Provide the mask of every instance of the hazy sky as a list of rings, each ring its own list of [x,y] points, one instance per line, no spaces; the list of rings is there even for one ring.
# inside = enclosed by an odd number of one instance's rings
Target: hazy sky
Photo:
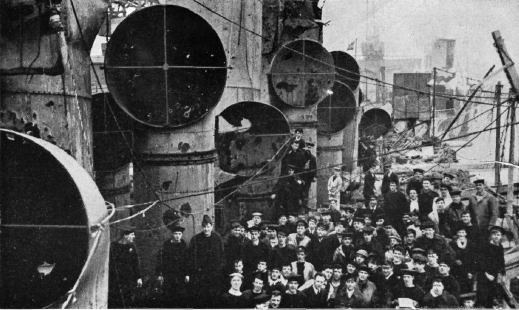
[[[358,40],[358,55],[362,54],[360,46],[366,38],[366,34],[378,33],[380,38],[385,44],[385,53],[387,58],[423,58],[425,49],[437,38],[456,39],[455,54],[455,67],[471,77],[480,79],[492,65],[496,63],[496,69],[502,65],[493,45],[492,31],[500,30],[510,55],[515,62],[519,64],[519,0],[367,0],[326,0],[323,11],[323,21],[332,21],[324,30],[324,46],[330,51],[340,50],[345,51],[349,43]],[[506,81],[506,77],[502,73],[496,80]]]

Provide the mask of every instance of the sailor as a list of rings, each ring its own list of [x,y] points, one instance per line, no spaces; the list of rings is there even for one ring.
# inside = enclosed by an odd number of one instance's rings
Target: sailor
[[[392,305],[397,305],[400,298],[408,298],[412,300],[414,307],[418,307],[422,300],[425,294],[422,288],[417,286],[414,282],[414,280],[417,274],[417,271],[409,269],[402,269],[401,271],[402,275],[403,283],[397,285],[393,292],[392,299],[393,300]]]
[[[142,281],[139,269],[139,259],[137,250],[134,244],[135,234],[135,229],[131,226],[121,226],[121,237],[116,241],[111,243],[110,251],[109,272],[109,308],[128,308],[132,306],[132,298],[133,290],[137,287],[142,287]]]
[[[193,282],[195,307],[199,308],[216,306],[215,302],[219,288],[222,282],[222,271],[225,261],[223,240],[219,234],[213,231],[213,221],[208,215],[204,215],[202,222],[202,232],[193,236],[190,242],[190,257],[192,269],[191,276]]]
[[[499,297],[499,277],[503,277],[505,274],[504,250],[501,241],[504,231],[502,227],[494,226],[490,230],[490,241],[488,241],[480,247],[478,251],[479,257],[477,260],[477,268],[478,272],[477,277],[477,306],[487,308],[492,308],[494,299]]]
[[[244,272],[246,277],[251,274],[257,266],[257,262],[261,259],[267,261],[271,261],[271,247],[268,245],[260,241],[259,237],[260,235],[259,227],[255,226],[250,228],[251,240],[246,242],[242,249],[242,256],[244,264]],[[245,284],[248,285],[248,283]]]
[[[304,150],[299,147],[299,142],[294,140],[291,143],[290,148],[285,155],[282,160],[282,167],[281,171],[282,175],[286,175],[288,170],[288,165],[292,165],[295,166],[295,173],[303,172],[306,160],[306,156]]]
[[[374,165],[373,164],[365,174],[364,179],[363,195],[365,200],[365,206],[368,207],[368,203],[371,196],[375,195],[375,185],[376,179],[375,172],[376,166]]]
[[[460,299],[462,300],[462,308],[467,309],[474,309],[475,307],[476,292],[471,292],[467,293],[460,295]]]
[[[418,198],[420,217],[420,221],[424,222],[429,220],[428,216],[433,210],[433,205],[435,198],[439,196],[437,192],[434,191],[432,186],[431,179],[425,177],[422,181],[423,188]]]
[[[495,197],[487,192],[485,189],[485,180],[479,179],[473,182],[476,186],[476,193],[469,198],[468,210],[471,212],[471,216],[479,228],[480,232],[480,237],[482,242],[487,242],[489,235],[489,229],[495,225],[499,214],[498,205]]]
[[[343,182],[341,174],[341,168],[340,166],[336,166],[332,169],[334,170],[334,175],[329,178],[328,181],[328,190],[329,200],[331,199],[335,199],[337,205],[340,205],[340,194],[342,187]]]
[[[384,170],[385,170],[382,182],[381,189],[382,195],[384,195],[390,191],[390,182],[395,182],[395,183],[398,188],[399,184],[399,179],[397,175],[392,171],[392,167],[390,162],[384,164]]]
[[[276,201],[277,206],[276,210],[277,214],[290,213],[294,213],[299,214],[301,210],[304,197],[304,190],[303,192],[304,181],[296,174],[297,168],[295,165],[289,164],[287,170],[288,175],[281,177],[275,186],[271,198]]]
[[[452,181],[456,178],[455,177],[453,174],[444,172],[443,175],[443,180],[442,180],[444,184],[451,185],[452,185]]]
[[[424,173],[424,169],[415,168],[417,169],[413,169],[414,174],[413,177],[409,180],[406,191],[409,196],[409,191],[412,189],[416,190],[417,194],[420,194],[423,187],[422,182]]]
[[[185,228],[180,226],[176,226],[172,227],[169,227],[173,234],[174,237],[164,242],[158,261],[159,263],[157,267],[158,280],[163,286],[164,302],[165,302],[164,306],[168,308],[181,305],[186,301],[187,293],[185,283],[188,283],[190,278],[188,273],[189,269],[188,246],[182,237]]]
[[[294,273],[287,276],[287,289],[281,301],[280,308],[304,308],[308,307],[308,299],[305,294],[298,290],[299,286],[302,284],[303,280],[302,276]]]

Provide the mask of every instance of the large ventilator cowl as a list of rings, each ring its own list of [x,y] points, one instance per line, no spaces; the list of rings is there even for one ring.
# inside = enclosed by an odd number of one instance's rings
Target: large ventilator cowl
[[[0,130],[0,284],[0,308],[59,308],[68,297],[67,293],[78,283],[68,307],[79,308],[106,308],[108,279],[107,275],[109,239],[109,228],[99,229],[98,223],[107,219],[107,208],[102,197],[90,176],[70,155],[51,143],[26,135],[7,130]]]
[[[348,123],[355,119],[356,111],[356,99],[353,93],[349,87],[336,81],[331,94],[320,103],[319,103],[317,111],[317,117],[319,126],[318,129],[318,133],[323,134],[331,134],[336,133],[344,129]]]
[[[216,32],[205,19],[185,8],[171,5],[156,5],[136,11],[123,20],[113,33],[108,45],[105,58],[105,71],[107,86],[118,104],[137,121],[153,127],[182,127],[200,120],[206,114],[219,102],[225,87],[227,76],[227,60],[223,46]]]
[[[359,85],[360,79],[360,68],[354,57],[345,52],[339,51],[332,51],[331,54],[334,60],[336,73],[336,83],[340,83],[344,84],[349,87],[353,91],[355,91]]]
[[[306,39],[293,41],[286,44],[276,53],[271,65],[271,81],[272,87],[279,98],[285,103],[294,107],[302,108],[314,105],[322,101],[329,93],[334,84],[335,78],[335,71],[333,59],[331,55],[322,45],[315,41]]]

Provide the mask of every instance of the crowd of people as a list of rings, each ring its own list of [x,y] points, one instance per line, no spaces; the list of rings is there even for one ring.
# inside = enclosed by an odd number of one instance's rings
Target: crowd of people
[[[340,203],[341,172],[338,168],[328,182],[329,202],[313,210],[304,208],[305,192],[297,193],[287,190],[285,186],[302,187],[307,183],[299,177],[304,172],[304,153],[299,153],[299,146],[305,142],[294,139],[284,161],[287,175],[294,175],[278,183],[272,199],[279,198],[275,219],[267,222],[259,212],[252,213],[250,218],[234,221],[229,232],[222,236],[214,231],[211,217],[204,216],[201,232],[192,237],[189,243],[183,239],[184,228],[179,226],[169,227],[173,233],[173,238],[165,242],[157,266],[157,280],[162,284],[164,295],[164,307],[217,308],[382,308],[406,307],[435,308],[479,307],[490,308],[499,305],[503,296],[500,282],[505,273],[504,252],[501,242],[504,232],[503,228],[496,225],[498,210],[496,199],[485,190],[484,180],[475,180],[476,192],[463,202],[462,191],[452,187],[454,175],[446,174],[437,189],[422,169],[415,169],[413,178],[408,181],[405,189],[390,165],[386,165],[380,188],[376,186],[375,166],[369,167],[364,178],[364,203]],[[131,286],[142,285],[133,242],[134,231],[127,228],[121,241],[112,246],[110,273],[111,307],[128,307],[123,302],[132,298],[120,280],[123,276]]]

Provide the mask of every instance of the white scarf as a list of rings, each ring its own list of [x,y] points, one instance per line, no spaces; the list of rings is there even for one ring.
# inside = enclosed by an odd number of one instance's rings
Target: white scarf
[[[232,288],[228,291],[229,293],[230,294],[236,296],[241,296],[242,294],[242,292],[235,290]]]
[[[465,249],[467,245],[467,241],[466,239],[464,243],[461,243],[461,240],[459,239],[458,238],[457,243],[458,247],[461,249]]]

